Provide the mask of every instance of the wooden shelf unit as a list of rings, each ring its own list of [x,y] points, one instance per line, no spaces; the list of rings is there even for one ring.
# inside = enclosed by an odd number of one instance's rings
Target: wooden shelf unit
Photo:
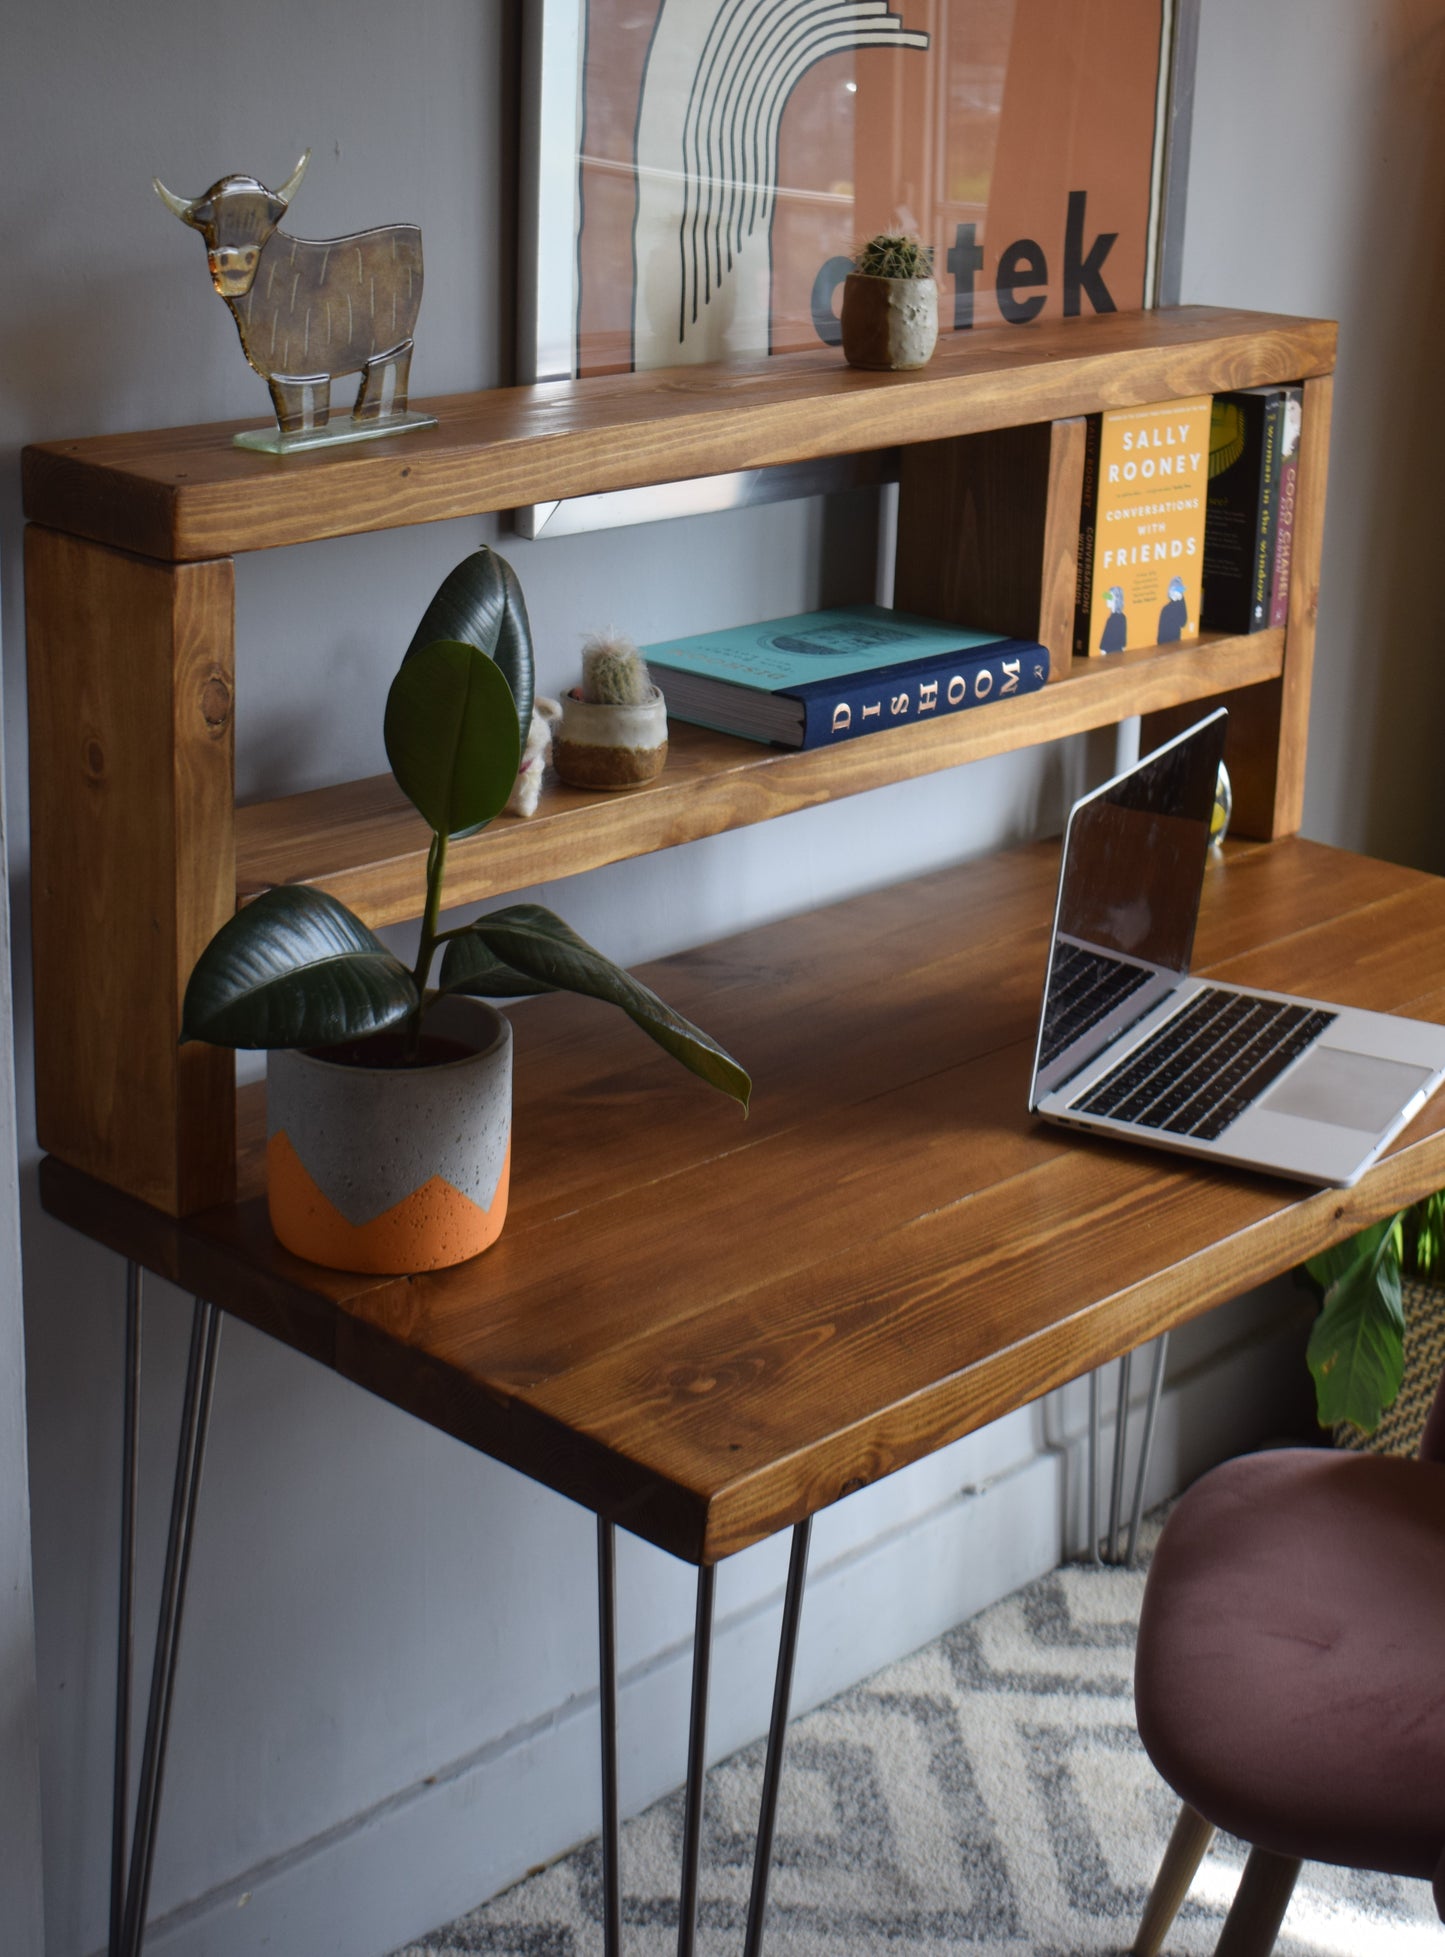
[[[235,1188],[234,1063],[228,1052],[176,1045],[183,988],[198,952],[236,904],[270,881],[307,880],[332,890],[375,924],[415,914],[425,834],[386,778],[234,808],[234,556],[243,552],[812,457],[901,448],[897,602],[912,609],[1045,641],[1057,676],[1040,695],[803,755],[680,728],[668,772],[647,791],[598,799],[557,788],[530,822],[506,820],[452,851],[446,901],[467,903],[948,766],[1145,714],[1157,730],[1207,698],[1229,700],[1237,831],[1262,838],[1292,833],[1299,825],[1336,334],[1332,324],[1202,307],[952,335],[928,368],[909,375],[863,375],[825,350],[755,362],[503,390],[431,402],[438,428],[357,447],[278,459],[233,448],[233,424],[38,445],[25,451],[38,1125],[43,1148],[175,1216],[228,1200]],[[1098,409],[1298,379],[1306,388],[1288,629],[1086,662],[1068,658],[1085,414]]]

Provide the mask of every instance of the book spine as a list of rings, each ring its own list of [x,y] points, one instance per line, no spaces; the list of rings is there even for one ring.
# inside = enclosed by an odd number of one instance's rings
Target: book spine
[[[1284,626],[1288,623],[1289,594],[1299,454],[1297,436],[1288,443],[1282,443],[1277,517],[1271,574],[1271,590],[1268,622],[1271,627]],[[1292,413],[1297,422],[1302,401],[1302,389],[1295,387],[1286,390],[1286,418]]]
[[[1102,415],[1096,414],[1087,417],[1085,450],[1076,579],[1076,599],[1073,648],[1075,657],[1087,656],[1091,650],[1089,642],[1092,607],[1097,523],[1099,462],[1102,437]]]
[[[1218,456],[1219,431],[1212,427],[1211,477],[1208,485],[1204,542],[1201,623],[1208,629],[1240,635],[1251,631],[1258,538],[1262,507],[1264,427],[1268,406],[1256,389],[1216,396],[1215,413],[1237,414],[1242,421],[1243,445],[1236,453]]]
[[[994,701],[1039,690],[1049,679],[1049,654],[1043,646],[1030,641],[1001,641],[995,651],[934,663],[934,670],[890,675],[884,671],[839,687],[804,694],[803,749],[832,744],[882,729],[930,721]]]
[[[1280,450],[1284,428],[1285,399],[1282,391],[1269,396],[1265,405],[1260,480],[1259,507],[1252,566],[1249,628],[1250,632],[1264,629],[1269,621],[1271,605],[1271,575],[1275,551],[1279,503]]]

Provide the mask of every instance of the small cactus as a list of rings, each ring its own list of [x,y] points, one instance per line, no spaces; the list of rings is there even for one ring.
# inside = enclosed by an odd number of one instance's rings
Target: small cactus
[[[653,690],[650,674],[637,648],[630,640],[610,634],[588,638],[583,645],[582,698],[589,703],[611,705],[644,705],[650,700]]]
[[[933,261],[932,248],[923,246],[917,239],[903,234],[877,234],[866,242],[857,253],[854,269],[865,275],[890,279],[920,279],[933,277]]]

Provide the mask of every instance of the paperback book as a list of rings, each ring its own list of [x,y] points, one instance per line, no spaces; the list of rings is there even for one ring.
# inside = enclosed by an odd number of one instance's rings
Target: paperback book
[[[1049,656],[1042,644],[969,629],[872,605],[856,605],[790,616],[649,645],[642,650],[672,716],[724,732],[795,748],[810,748],[947,715],[1044,686],[1049,676]]]
[[[1198,636],[1211,399],[1203,395],[1088,417],[1073,648],[1078,656],[1094,656],[1193,639]]]
[[[1277,627],[1287,625],[1288,616],[1300,442],[1303,413],[1303,388],[1297,384],[1286,387],[1280,447],[1280,489],[1273,564],[1271,571],[1270,626]]]
[[[1273,580],[1278,553],[1284,462],[1291,393],[1295,398],[1294,422],[1297,429],[1299,389],[1271,386],[1219,394],[1213,403],[1203,565],[1202,622],[1211,629],[1242,634],[1269,627],[1273,608]]]

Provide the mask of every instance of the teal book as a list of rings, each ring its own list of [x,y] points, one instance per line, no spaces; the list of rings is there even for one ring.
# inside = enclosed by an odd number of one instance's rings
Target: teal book
[[[1049,654],[1040,643],[962,627],[872,605],[852,605],[660,642],[641,649],[672,716],[734,735],[797,748],[810,748],[946,715],[1041,687],[1049,677]]]

